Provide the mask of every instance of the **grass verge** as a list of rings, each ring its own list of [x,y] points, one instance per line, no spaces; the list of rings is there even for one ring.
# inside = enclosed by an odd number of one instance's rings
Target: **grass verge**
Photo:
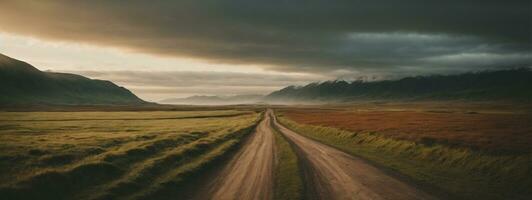
[[[260,114],[253,124],[245,128],[239,130],[229,135],[224,135],[213,140],[209,143],[204,143],[198,147],[206,151],[197,156],[193,156],[186,160],[186,162],[176,167],[172,170],[151,183],[151,185],[144,188],[129,198],[127,199],[157,199],[162,200],[169,199],[188,199],[195,193],[187,190],[191,190],[198,189],[187,184],[194,183],[204,175],[217,166],[222,162],[226,161],[240,146],[244,142],[245,138],[253,132],[258,124],[262,119],[264,115]]]
[[[279,115],[279,122],[289,128],[305,136],[335,147],[351,154],[365,158],[379,165],[398,172],[411,178],[418,182],[433,186],[455,198],[466,199],[532,199],[532,154],[509,155],[488,153],[464,148],[456,148],[430,143],[425,144],[402,140],[393,139],[371,133],[355,133],[334,128],[299,124]]]
[[[297,200],[302,199],[303,186],[302,183],[300,167],[299,162],[297,156],[291,146],[288,142],[277,130],[273,129],[275,137],[275,142],[277,154],[277,162],[274,170],[274,199],[283,200]]]
[[[169,196],[160,196],[151,194],[166,194],[164,189],[179,185],[177,189],[194,179],[198,173],[211,166],[216,166],[216,162],[221,159],[238,146],[246,135],[253,131],[261,116],[257,114],[241,115],[229,118],[201,118],[170,120],[139,120],[134,123],[116,120],[95,123],[91,121],[68,121],[49,124],[24,122],[17,125],[43,131],[41,134],[27,134],[24,139],[15,137],[22,128],[14,128],[0,132],[0,137],[8,139],[0,142],[0,149],[7,150],[0,153],[0,165],[11,171],[21,171],[18,169],[28,169],[14,176],[7,176],[5,171],[0,170],[0,174],[7,178],[9,183],[0,182],[0,199],[137,199],[146,196],[151,197],[143,199],[164,199]],[[24,156],[29,158],[18,162],[7,162],[6,158],[16,158],[16,156]],[[168,115],[181,114],[171,112],[154,115]],[[185,194],[181,189],[176,195]],[[93,128],[102,129],[102,134]],[[78,113],[71,113],[76,116],[83,115]],[[28,117],[30,114],[21,116]]]

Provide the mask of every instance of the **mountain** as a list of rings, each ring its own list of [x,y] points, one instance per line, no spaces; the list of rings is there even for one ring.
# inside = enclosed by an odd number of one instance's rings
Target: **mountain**
[[[65,73],[43,72],[39,70],[27,63],[0,54],[0,105],[23,105],[36,104],[59,105],[96,105],[141,104],[146,103],[127,89],[120,87],[109,81],[91,79],[78,75]]]
[[[370,82],[356,81],[351,82],[343,81],[329,81],[318,83],[313,83],[303,86],[290,86],[274,92],[266,96],[264,100],[268,102],[342,102],[361,100],[474,100],[487,101],[492,100],[525,101],[532,102],[532,71],[528,68],[494,71],[489,71],[451,75],[440,75],[409,77],[398,80],[390,80]]]
[[[177,104],[200,105],[224,105],[247,104],[251,104],[260,102],[264,95],[235,95],[233,96],[192,96],[184,98],[175,98],[167,99],[160,101],[161,103],[172,104]]]

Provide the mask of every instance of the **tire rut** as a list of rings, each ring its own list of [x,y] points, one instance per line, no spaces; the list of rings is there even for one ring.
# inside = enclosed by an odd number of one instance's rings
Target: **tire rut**
[[[391,176],[385,173],[381,170],[363,160],[331,147],[298,134],[278,123],[274,115],[272,117],[273,123],[276,128],[289,139],[296,148],[304,164],[303,168],[307,182],[307,190],[314,195],[306,197],[309,199],[364,199],[381,200],[388,199],[401,200],[424,199],[438,199],[418,189],[414,186]]]
[[[219,199],[223,200],[236,199],[246,200],[261,199],[272,199],[273,195],[273,170],[275,159],[275,149],[274,136],[270,125],[269,110],[262,121],[261,121],[256,130],[251,137],[236,154],[230,162],[222,170],[219,177],[214,180],[208,187],[206,194],[200,194],[201,197],[195,197],[198,199]]]

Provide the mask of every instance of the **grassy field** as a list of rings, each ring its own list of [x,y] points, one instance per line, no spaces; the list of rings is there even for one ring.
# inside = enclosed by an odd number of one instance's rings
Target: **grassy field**
[[[251,131],[259,120],[259,114],[255,112],[231,110],[212,111],[86,112],[0,112],[0,196],[9,199],[118,199],[162,199],[170,193],[178,198],[181,191],[174,189],[191,178],[197,173],[237,146],[243,137]]]
[[[274,130],[277,155],[278,156],[276,165],[274,173],[275,180],[274,187],[274,199],[279,200],[296,200],[303,199],[303,189],[302,174],[297,156],[293,149],[289,143],[278,131]]]
[[[436,109],[421,110],[403,109],[380,110],[376,109],[358,109],[354,107],[336,107],[309,109],[285,108],[279,110],[280,120],[286,126],[306,136],[341,149],[347,152],[367,159],[379,165],[407,176],[424,185],[430,185],[436,191],[449,194],[452,198],[475,199],[527,199],[531,197],[532,179],[532,156],[530,149],[532,135],[530,123],[532,118],[529,114],[507,110],[488,111],[480,109],[472,111],[468,109],[460,110]]]
[[[432,107],[423,109],[423,105],[415,108],[387,107],[383,109],[373,109],[369,110],[365,107],[336,107],[332,109],[316,108],[294,109],[286,109],[282,110],[286,116],[298,123],[320,126],[333,127],[354,132],[369,132],[395,139],[412,141],[417,142],[436,143],[460,147],[491,151],[516,153],[521,152],[530,152],[532,144],[532,112],[524,112],[518,109],[504,109],[488,110],[480,108],[469,108],[465,107],[461,109],[437,108]]]

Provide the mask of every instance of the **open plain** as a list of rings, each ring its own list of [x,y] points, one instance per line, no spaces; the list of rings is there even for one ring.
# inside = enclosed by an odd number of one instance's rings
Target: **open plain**
[[[0,114],[0,195],[7,199],[145,199],[160,198],[170,193],[179,197],[184,192],[168,188],[177,188],[195,176],[197,172],[214,164],[217,158],[227,153],[238,145],[242,139],[252,131],[258,120],[259,114],[251,111],[222,110],[218,111],[100,112],[4,112]]]

